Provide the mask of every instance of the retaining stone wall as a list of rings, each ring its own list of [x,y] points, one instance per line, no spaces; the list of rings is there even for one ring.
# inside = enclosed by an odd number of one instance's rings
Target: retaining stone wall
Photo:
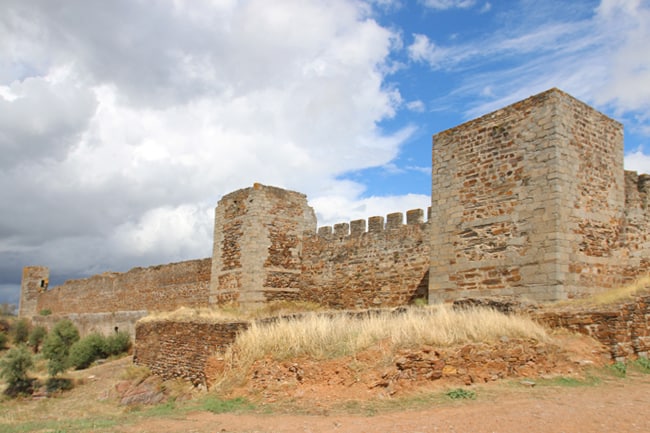
[[[166,379],[183,378],[189,380],[195,385],[206,384],[205,371],[207,358],[218,351],[222,351],[234,342],[237,333],[249,326],[249,322],[213,323],[191,322],[149,321],[137,322],[134,355],[134,363],[147,366],[152,372]]]
[[[552,328],[564,328],[590,336],[604,344],[609,348],[612,358],[618,360],[638,356],[648,357],[650,349],[650,295],[636,297],[634,301],[619,305],[604,307],[598,309],[579,311],[574,310],[558,311],[543,311],[536,313],[536,317],[539,321]]]

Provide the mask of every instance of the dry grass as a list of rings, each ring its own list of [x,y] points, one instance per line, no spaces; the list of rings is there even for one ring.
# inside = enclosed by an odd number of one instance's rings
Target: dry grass
[[[221,306],[217,308],[199,308],[199,309],[183,307],[171,312],[154,312],[141,319],[140,322],[163,321],[181,321],[204,322],[212,323],[251,320],[264,317],[287,315],[293,313],[323,310],[321,306],[317,304],[309,302],[274,301],[254,310],[244,310],[234,306],[230,305]]]
[[[230,365],[245,369],[255,361],[269,356],[279,360],[302,356],[318,359],[326,359],[355,354],[368,348],[380,341],[387,341],[392,351],[425,345],[450,346],[473,342],[495,341],[504,336],[511,338],[527,338],[545,341],[548,337],[545,329],[534,321],[521,316],[507,316],[492,309],[480,309],[454,310],[446,306],[431,306],[420,308],[411,308],[400,314],[388,312],[355,318],[345,314],[329,315],[309,314],[299,318],[284,319],[268,324],[255,324],[238,336],[237,340],[224,356]]]
[[[639,278],[630,284],[612,289],[607,291],[584,298],[561,301],[552,304],[561,307],[569,307],[573,306],[582,307],[594,307],[611,305],[631,300],[635,296],[650,293],[650,274]]]
[[[608,291],[594,296],[588,299],[587,301],[595,305],[608,305],[623,301],[628,300],[638,294],[650,292],[650,275],[646,275],[638,279],[631,284]]]

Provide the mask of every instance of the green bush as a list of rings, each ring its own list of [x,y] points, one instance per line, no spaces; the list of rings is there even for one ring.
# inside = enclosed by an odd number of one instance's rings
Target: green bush
[[[91,365],[95,360],[121,354],[130,348],[130,338],[128,333],[123,332],[119,332],[112,335],[105,337],[97,333],[91,334],[78,341],[71,347],[69,357],[69,365],[77,369],[84,369]]]
[[[13,331],[13,340],[15,344],[21,344],[27,342],[30,330],[30,325],[27,319],[23,318],[17,321],[14,326]]]
[[[8,385],[7,389],[4,393],[11,395],[25,394],[30,392],[32,382],[27,376],[27,372],[33,365],[33,361],[30,353],[24,345],[20,345],[8,351],[4,358],[0,359],[0,377],[4,378]]]
[[[49,309],[44,309],[39,311],[39,315],[44,316],[48,316],[52,314],[52,311]]]
[[[121,331],[107,337],[105,343],[105,356],[113,356],[118,355],[122,353],[128,352],[131,346],[131,342],[129,334],[126,332]]]
[[[65,371],[69,366],[69,355],[71,346],[79,340],[79,334],[77,329],[71,321],[67,320],[61,320],[55,324],[51,331],[44,340],[42,353],[48,361],[48,371],[50,375],[54,376],[61,372]]]
[[[69,364],[76,369],[84,369],[90,366],[96,359],[103,358],[105,354],[106,339],[101,334],[90,334],[72,345],[70,349],[69,358]]]
[[[59,391],[64,391],[72,389],[74,385],[72,380],[68,378],[52,377],[47,380],[45,384],[47,393],[50,394]]]
[[[6,343],[7,345],[8,338],[6,334],[4,332],[0,332],[0,350],[3,350],[7,348]]]
[[[32,349],[34,353],[38,353],[41,346],[43,342],[47,335],[47,331],[44,327],[39,325],[33,328],[29,335],[28,340],[28,344]]]

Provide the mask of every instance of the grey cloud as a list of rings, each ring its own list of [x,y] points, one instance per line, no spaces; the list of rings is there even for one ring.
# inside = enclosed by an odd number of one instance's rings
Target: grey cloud
[[[0,168],[6,168],[18,165],[28,160],[35,161],[50,158],[61,160],[76,143],[79,134],[84,131],[95,110],[96,102],[92,91],[67,84],[51,84],[40,78],[30,78],[19,84],[15,84],[11,90],[20,95],[15,99],[10,101],[0,98],[0,150],[3,156],[0,163]]]

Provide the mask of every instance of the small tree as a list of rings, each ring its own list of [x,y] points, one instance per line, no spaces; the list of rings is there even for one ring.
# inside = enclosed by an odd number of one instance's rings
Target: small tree
[[[0,350],[3,350],[7,348],[6,344],[8,339],[7,335],[3,332],[0,332]]]
[[[50,375],[55,376],[68,368],[69,364],[68,360],[70,347],[79,339],[79,332],[72,322],[68,320],[62,320],[56,323],[45,339],[42,350],[43,354],[48,360],[48,371]]]
[[[105,352],[106,340],[102,335],[95,333],[87,336],[73,344],[69,355],[70,365],[76,369],[84,369],[88,367],[96,360],[105,356]]]
[[[3,359],[0,359],[0,377],[3,377],[7,382],[8,386],[5,392],[9,395],[15,395],[29,393],[31,390],[32,382],[27,376],[27,370],[33,366],[33,361],[30,353],[24,345],[20,345],[9,350]]]
[[[17,321],[14,326],[13,333],[13,340],[15,344],[21,344],[27,342],[30,330],[30,325],[27,319],[23,318]]]
[[[32,349],[34,353],[38,353],[41,346],[44,340],[47,335],[47,331],[44,327],[39,325],[33,328],[29,335],[28,340],[28,344]]]

